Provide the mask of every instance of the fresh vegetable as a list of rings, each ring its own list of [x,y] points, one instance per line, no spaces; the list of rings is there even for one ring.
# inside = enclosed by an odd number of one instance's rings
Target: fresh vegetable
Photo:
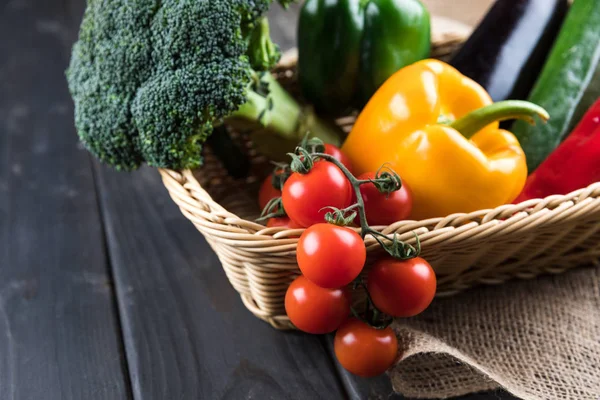
[[[419,274],[426,262],[419,257],[420,243],[416,235],[416,247],[400,241],[395,234],[391,237],[370,227],[366,214],[366,200],[363,196],[362,186],[368,186],[369,197],[378,191],[381,196],[393,197],[396,192],[403,189],[402,181],[397,173],[387,166],[381,166],[375,174],[369,174],[362,179],[356,178],[342,162],[338,154],[327,154],[321,140],[304,140],[291,155],[293,161],[283,169],[292,173],[290,180],[296,174],[308,175],[323,163],[330,163],[341,172],[353,191],[353,203],[344,208],[329,207],[324,219],[327,223],[314,224],[304,231],[298,242],[296,255],[299,268],[303,275],[292,283],[286,294],[286,310],[291,321],[298,329],[314,333],[330,332],[338,328],[335,338],[335,352],[342,366],[351,372],[363,376],[374,376],[385,372],[395,361],[398,350],[397,340],[390,326],[394,318],[380,310],[369,295],[363,307],[350,309],[355,318],[347,319],[349,297],[342,299],[342,292],[350,296],[349,291],[363,287],[368,293],[369,289],[360,275],[366,259],[366,249],[363,239],[370,234],[392,258],[386,260],[391,266],[394,262],[411,264],[413,258],[415,267],[389,274],[399,286],[405,283],[424,287],[412,287],[405,293],[393,293],[384,305],[392,304],[392,311],[397,311],[398,301],[402,302],[404,312],[414,313],[417,308],[425,308],[425,296],[435,293],[435,276],[431,270],[427,280]],[[284,211],[280,200],[274,200],[264,209],[262,219],[280,217]],[[306,192],[330,191],[330,186],[306,185]],[[389,286],[376,286],[378,302]],[[355,230],[345,227],[355,221],[360,225],[360,236]],[[397,283],[402,274],[408,281]]]
[[[145,162],[153,166],[179,169],[196,167],[202,164],[202,149],[208,135],[227,118],[234,116],[248,126],[261,125],[270,137],[293,140],[292,148],[307,131],[334,144],[340,142],[337,133],[311,113],[303,109],[277,82],[267,70],[279,59],[279,51],[269,38],[267,20],[262,17],[271,0],[246,1],[236,0],[140,0],[133,3],[121,0],[89,1],[84,15],[78,40],[73,47],[71,62],[66,74],[75,105],[75,122],[80,137],[84,144],[96,157],[120,170],[133,170]],[[275,146],[269,150],[280,152],[282,148]]]
[[[350,313],[350,297],[349,292],[345,289],[327,289],[317,286],[303,276],[299,276],[292,283],[287,290],[285,298],[285,306],[286,312],[292,323],[299,329],[305,332],[313,334],[323,334],[332,332],[338,328]]]
[[[332,156],[339,161],[351,172],[353,171],[352,164],[350,160],[347,155],[346,155],[336,146],[329,144],[325,144],[324,151],[325,154],[328,154]]]
[[[282,192],[281,190],[291,173],[290,166],[282,163],[276,163],[277,166],[272,173],[272,174],[265,178],[259,190],[258,202],[260,207],[264,211],[262,220],[267,220],[267,227],[283,226],[292,229],[306,227],[296,222],[289,219],[282,206]],[[313,152],[318,150],[323,151],[341,163],[351,171],[351,165],[347,156],[336,146],[329,144],[319,144],[318,146],[310,145],[308,137],[305,137],[300,144]],[[324,220],[319,216],[316,222],[321,222]],[[326,209],[321,214],[325,215]]]
[[[390,258],[384,258],[377,261],[368,274],[367,287],[372,300],[378,310],[395,317],[411,317],[421,313],[429,306],[433,299],[436,291],[436,276],[430,264],[419,256],[408,260],[398,260]]]
[[[281,197],[281,190],[275,188],[273,185],[271,176],[266,177],[261,186],[259,191],[259,195],[258,202],[261,209],[263,209],[269,202],[271,200],[278,197]]]
[[[366,259],[366,249],[362,239],[355,231],[345,227],[325,223],[321,223],[312,226],[305,230],[298,241],[297,250],[297,257],[298,265],[303,275],[318,286],[325,288],[339,288],[352,282],[360,274]]]
[[[287,178],[286,172],[281,168],[276,168],[271,175],[266,177],[261,185],[259,190],[258,203],[261,209],[264,209],[269,202],[273,199],[280,197],[282,194],[281,189]]]
[[[383,82],[399,69],[414,62],[429,56],[430,50],[430,19],[428,11],[419,0],[307,0],[301,10],[298,28],[298,66],[300,83],[304,96],[319,110],[331,113],[339,113],[350,107],[362,108]]]
[[[398,357],[398,342],[394,332],[389,326],[383,329],[377,329],[355,318],[349,318],[337,331],[334,340],[334,351],[337,358],[340,363],[345,369],[354,374],[363,377],[373,377],[381,374],[391,367]]]
[[[264,209],[272,199],[280,198],[282,195],[281,189],[289,177],[290,173],[289,166],[284,168],[280,167],[276,167],[272,174],[265,178],[259,190],[258,202],[261,209]],[[332,156],[343,164],[351,171],[351,165],[350,161],[346,155],[342,153],[338,147],[330,144],[325,144],[323,151]]]
[[[410,215],[412,208],[412,194],[406,183],[402,182],[401,188],[390,193],[382,193],[377,187],[376,183],[367,183],[360,186],[360,190],[363,198],[366,216],[367,220],[370,225],[388,225],[406,219]],[[358,177],[359,180],[374,180],[377,174],[373,172],[367,172]]]
[[[534,127],[519,121],[513,125],[513,132],[519,140],[526,155],[529,172],[533,172],[560,143],[564,139],[573,123],[573,119],[583,95],[591,84],[599,84],[591,82],[600,61],[600,8],[597,0],[578,0],[573,2],[554,46],[528,100],[545,108],[553,116],[548,124]]]
[[[600,97],[587,112],[571,134],[549,156],[528,178],[525,188],[515,201],[515,203],[535,198],[542,198],[556,194],[567,194],[578,189],[586,187],[592,183],[600,181]]]
[[[509,132],[498,128],[498,119],[525,118],[532,121],[534,114],[545,120],[549,117],[542,108],[523,101],[509,101],[494,103],[482,87],[443,62],[435,60],[424,60],[403,68],[384,83],[360,114],[341,150],[350,157],[356,173],[375,171],[385,162],[407,182],[413,194],[412,219],[424,219],[494,207],[513,201],[521,190],[527,177],[525,156],[516,138]]]
[[[471,35],[448,63],[454,67],[461,73],[479,83],[490,95],[493,101],[512,99],[526,99],[537,78],[558,33],[568,8],[568,0],[497,0]]]
[[[288,178],[283,187],[282,194],[283,207],[288,216],[299,225],[306,227],[325,221],[326,207],[344,208],[350,205],[352,198],[352,187],[340,169],[331,162],[323,161],[317,161],[312,168],[306,173],[295,172]]]

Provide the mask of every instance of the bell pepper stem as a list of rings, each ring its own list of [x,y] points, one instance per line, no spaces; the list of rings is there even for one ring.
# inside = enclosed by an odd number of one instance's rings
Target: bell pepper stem
[[[543,108],[530,102],[518,100],[506,100],[489,105],[476,110],[449,124],[450,127],[460,132],[467,138],[469,138],[486,126],[494,122],[513,119],[521,119],[535,125],[535,115],[545,122],[550,118],[548,112]]]

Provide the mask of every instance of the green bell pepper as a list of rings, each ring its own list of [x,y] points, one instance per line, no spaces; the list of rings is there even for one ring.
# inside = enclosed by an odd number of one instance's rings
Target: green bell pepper
[[[298,63],[299,79],[304,97],[320,111],[332,114],[343,112],[350,108],[362,108],[383,82],[399,69],[429,56],[430,52],[430,16],[424,5],[418,0],[307,0],[301,9],[298,27]]]

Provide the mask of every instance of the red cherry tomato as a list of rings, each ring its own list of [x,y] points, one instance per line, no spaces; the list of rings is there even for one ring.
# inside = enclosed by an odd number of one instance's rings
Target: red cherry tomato
[[[352,167],[352,163],[349,157],[345,154],[337,147],[333,145],[329,144],[325,144],[325,154],[331,155],[333,157],[339,161],[352,173],[353,169]]]
[[[298,242],[297,249],[297,259],[299,267],[305,277],[317,285],[324,288],[339,288],[352,282],[360,273],[363,268],[366,258],[366,248],[362,239],[356,232],[348,228],[329,224],[323,223],[314,225],[304,231]]]
[[[396,336],[390,327],[383,329],[376,329],[361,321],[355,318],[350,318],[340,326],[336,333],[334,341],[334,350],[337,358],[340,363],[345,369],[354,374],[363,377],[372,377],[382,374],[392,366],[398,357],[398,344]]]
[[[379,192],[374,183],[368,183],[360,185],[360,189],[365,206],[365,212],[369,225],[388,225],[408,218],[412,209],[413,199],[412,194],[407,184],[403,180],[402,187],[397,191],[387,194]],[[372,172],[368,172],[358,176],[359,180],[375,179],[376,174]]]
[[[295,222],[304,227],[323,222],[325,214],[330,211],[324,207],[335,207],[341,209],[349,207],[352,197],[352,186],[340,169],[332,163],[325,161],[317,161],[311,170],[306,174],[294,173],[289,177],[284,185],[282,195],[283,205],[288,216]]]
[[[303,228],[299,225],[294,222],[288,217],[283,216],[285,217],[278,217],[270,218],[267,222],[267,227],[285,227],[291,229]]]
[[[319,287],[304,277],[300,276],[294,280],[287,290],[285,298],[285,306],[286,312],[292,323],[299,329],[305,332],[313,334],[323,334],[331,332],[337,329],[348,316],[350,312],[350,295],[348,291],[344,289],[327,289]]]
[[[420,257],[407,260],[398,260],[390,258],[384,258],[375,263],[368,275],[367,288],[374,304],[381,311],[395,317],[412,317],[424,311],[431,304],[436,292],[436,278],[435,273],[429,263]]]
[[[271,199],[279,197],[282,195],[281,191],[273,187],[272,182],[272,176],[270,175],[265,178],[265,179],[261,185],[259,192],[258,203],[261,210],[263,210]]]

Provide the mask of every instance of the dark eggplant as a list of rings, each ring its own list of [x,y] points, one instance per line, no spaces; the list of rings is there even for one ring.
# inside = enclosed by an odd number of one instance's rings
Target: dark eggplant
[[[513,99],[526,99],[542,68],[561,26],[568,9],[568,0],[497,0],[466,42],[453,56],[449,63],[465,75],[482,85],[488,92],[494,101]]]

